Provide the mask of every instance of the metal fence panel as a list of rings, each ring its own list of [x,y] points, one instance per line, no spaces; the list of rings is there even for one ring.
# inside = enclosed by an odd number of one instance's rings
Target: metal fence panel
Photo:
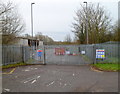
[[[105,59],[98,60],[95,62],[99,62],[110,63],[115,63],[116,62],[117,64],[118,60],[118,55],[119,49],[118,51],[119,47],[118,49],[118,44],[96,44],[95,47],[96,45],[96,49],[104,49],[105,51]]]
[[[12,46],[8,45],[10,46],[3,45],[2,48],[2,65],[14,64],[17,63],[21,62],[25,62],[30,58],[29,55],[30,55],[28,50],[29,48],[28,47],[18,46],[10,45]],[[22,51],[25,50],[25,52]],[[22,57],[25,56],[24,58]]]

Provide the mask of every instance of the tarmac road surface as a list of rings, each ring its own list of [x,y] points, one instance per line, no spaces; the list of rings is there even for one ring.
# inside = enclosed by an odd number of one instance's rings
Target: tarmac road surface
[[[3,86],[3,92],[117,92],[118,90],[118,73],[116,72],[97,72],[90,69],[92,68],[88,65],[73,66],[57,65],[34,65],[30,66],[24,66],[18,67],[10,74],[3,74],[2,80]],[[3,70],[3,73],[13,70],[14,69],[5,69],[7,70]]]

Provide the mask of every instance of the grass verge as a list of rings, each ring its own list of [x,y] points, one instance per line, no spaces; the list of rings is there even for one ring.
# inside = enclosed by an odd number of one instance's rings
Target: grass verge
[[[106,71],[120,71],[120,64],[114,63],[99,63],[95,64],[92,64],[92,67],[99,70]]]
[[[12,64],[1,66],[0,67],[1,68],[3,69],[16,67],[20,66],[31,65],[29,64],[25,64],[27,63],[19,62],[21,63]]]

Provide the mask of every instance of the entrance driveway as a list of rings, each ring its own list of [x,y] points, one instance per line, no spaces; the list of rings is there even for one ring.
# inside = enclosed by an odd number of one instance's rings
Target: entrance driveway
[[[3,74],[3,80],[2,78],[3,86],[3,91],[6,92],[117,92],[118,90],[118,73],[116,72],[97,72],[90,69],[92,68],[88,65],[74,66],[52,65],[35,65],[31,66],[27,66],[17,67],[12,74]],[[3,70],[4,73],[9,71],[13,69],[6,69],[8,70]]]

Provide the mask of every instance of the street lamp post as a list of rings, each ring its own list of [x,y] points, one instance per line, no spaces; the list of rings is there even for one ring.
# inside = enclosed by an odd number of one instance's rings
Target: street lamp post
[[[88,33],[88,26],[87,22],[88,24],[87,17],[87,2],[82,2],[86,4],[86,27],[87,39],[87,44],[89,44]]]
[[[32,44],[31,42],[32,46],[32,59],[33,57],[33,12],[32,5],[36,3],[31,3],[31,27],[32,39]]]

